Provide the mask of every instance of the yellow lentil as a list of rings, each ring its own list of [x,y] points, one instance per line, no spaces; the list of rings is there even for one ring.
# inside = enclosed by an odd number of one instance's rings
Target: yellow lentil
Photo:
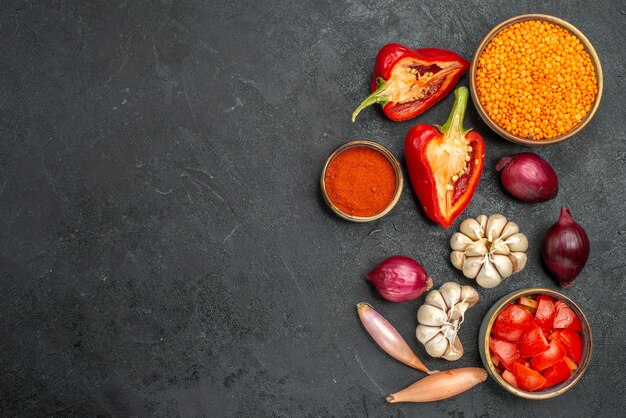
[[[543,21],[523,21],[510,26],[499,32],[484,49],[478,61],[475,83],[479,99],[489,117],[504,130],[514,135],[535,140],[549,139],[565,134],[581,122],[590,110],[598,92],[594,66],[590,57],[577,37],[562,27]]]

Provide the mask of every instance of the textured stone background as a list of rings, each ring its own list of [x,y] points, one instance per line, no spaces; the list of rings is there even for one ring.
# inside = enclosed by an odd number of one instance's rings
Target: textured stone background
[[[626,125],[624,121],[626,12],[625,1],[501,2],[383,1],[110,1],[75,2],[57,1],[3,1],[0,10],[0,83],[0,409],[3,416],[515,416],[616,416],[624,410],[625,262]],[[540,239],[565,204],[589,233],[592,247],[589,262],[573,289],[565,291],[586,310],[594,331],[595,351],[589,371],[577,387],[559,398],[538,403],[514,398],[490,381],[454,399],[425,405],[387,405],[383,397],[423,376],[384,355],[357,322],[355,303],[368,300],[392,322],[433,369],[453,366],[428,359],[414,337],[415,313],[422,300],[401,304],[384,303],[363,280],[363,275],[384,257],[399,253],[419,259],[438,285],[449,280],[467,281],[448,263],[448,232],[424,219],[408,186],[393,213],[378,222],[361,225],[344,222],[331,214],[320,197],[318,178],[325,156],[342,143],[355,138],[376,139],[402,158],[403,137],[413,123],[443,123],[451,106],[452,96],[413,121],[393,123],[374,110],[366,110],[353,125],[348,115],[367,91],[377,49],[389,41],[453,49],[470,59],[479,41],[491,27],[510,16],[529,12],[547,12],[566,19],[581,29],[596,46],[604,67],[605,93],[596,118],[580,135],[563,144],[533,150],[552,163],[560,176],[561,194],[549,203],[530,205],[513,200],[502,191],[493,165],[501,156],[527,150],[494,136],[470,107],[466,123],[485,135],[487,159],[481,183],[466,215],[500,212],[517,221],[531,242],[529,267],[494,290],[480,290],[482,301],[471,312],[460,333],[467,353],[455,366],[478,366],[477,331],[484,314],[496,299],[511,291],[532,286],[557,287],[540,265]]]

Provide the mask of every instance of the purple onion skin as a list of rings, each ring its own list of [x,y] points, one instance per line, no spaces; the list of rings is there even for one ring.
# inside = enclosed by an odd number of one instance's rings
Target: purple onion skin
[[[589,239],[583,227],[572,220],[570,211],[567,207],[562,207],[560,216],[558,220],[547,232],[544,238],[542,248],[542,256],[545,264],[550,271],[558,280],[561,286],[565,288],[572,286],[575,278],[579,275],[588,260],[590,249]]]
[[[417,261],[405,256],[395,255],[384,260],[366,275],[366,279],[372,282],[382,297],[387,300],[394,302],[404,302],[418,298],[424,292],[432,287],[432,281],[424,269]]]
[[[530,153],[520,153],[515,155],[501,158],[496,166],[496,170],[501,172],[501,181],[505,189],[515,197],[523,201],[533,203],[544,202],[553,198],[558,194],[558,179],[556,174],[550,164],[536,154]]]

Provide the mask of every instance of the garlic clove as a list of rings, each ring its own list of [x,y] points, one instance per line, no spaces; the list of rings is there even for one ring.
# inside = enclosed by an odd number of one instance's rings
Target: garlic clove
[[[478,240],[484,236],[483,232],[481,229],[480,224],[476,220],[472,218],[468,218],[461,223],[460,227],[460,231],[474,241]]]
[[[504,278],[509,277],[513,272],[513,264],[507,255],[501,255],[495,254],[490,256],[490,260],[500,275]]]
[[[449,345],[448,339],[440,332],[427,342],[424,345],[427,353],[431,356],[436,358],[440,358],[446,351]]]
[[[445,312],[448,310],[447,306],[444,299],[441,294],[439,290],[431,290],[427,295],[425,299],[425,303],[433,306]]]
[[[440,286],[439,290],[446,304],[448,309],[451,309],[459,302],[461,294],[461,287],[458,283],[454,282],[447,282]]]
[[[445,337],[448,341],[450,343],[452,343],[457,336],[457,335],[459,328],[459,320],[455,320],[449,325],[442,327],[441,328],[441,332]]]
[[[453,306],[450,310],[448,314],[450,320],[455,320],[463,318],[465,313],[469,307],[469,303],[467,302],[459,302],[459,303]]]
[[[461,320],[458,319],[450,321],[448,328],[444,334],[449,341],[451,341],[457,334],[460,328],[460,321]],[[444,329],[442,326],[442,330]]]
[[[453,320],[450,322],[451,326],[451,327],[455,332],[458,331],[458,330],[460,326],[460,322],[457,318],[457,320]]]
[[[500,275],[492,263],[486,258],[483,265],[481,269],[476,277],[477,282],[481,287],[486,288],[491,288],[495,287],[501,283],[502,279]]]
[[[479,299],[479,295],[475,288],[472,288],[474,287],[468,285],[464,285],[461,289],[461,301],[464,301],[468,303],[468,308],[472,307],[477,303]]]
[[[441,357],[449,361],[454,361],[458,360],[463,356],[464,350],[460,339],[456,336],[452,344],[448,343],[448,347],[444,353]]]
[[[479,256],[483,256],[487,255],[488,251],[484,241],[482,239],[472,243],[467,246],[464,252],[467,257]]]
[[[488,241],[492,242],[499,237],[505,226],[507,222],[506,217],[500,214],[494,214],[489,217],[485,231],[485,235]]]
[[[508,258],[509,257],[513,263],[513,271],[514,273],[522,270],[525,266],[527,262],[527,254],[524,252],[514,252],[510,254],[509,254]],[[515,260],[515,262],[512,261]]]
[[[454,267],[460,270],[466,257],[465,255],[466,254],[461,251],[452,251],[450,255],[450,260]]]
[[[464,251],[468,245],[473,243],[472,239],[463,233],[457,232],[451,237],[450,241],[450,245],[453,250],[460,251]]]
[[[465,277],[472,279],[476,278],[486,258],[481,256],[479,257],[467,257],[463,264],[462,271]]]
[[[434,306],[428,304],[424,304],[418,309],[417,316],[418,323],[429,326],[441,326],[447,322],[447,317],[446,313],[442,310]]]
[[[420,323],[416,329],[416,337],[420,343],[424,344],[430,340],[441,331],[441,327],[436,327],[424,325]]]
[[[448,341],[449,342],[453,341],[456,336],[459,329],[458,324],[458,320],[440,327],[440,333],[444,335],[444,336]]]
[[[514,234],[519,232],[519,228],[517,224],[515,222],[509,221],[505,226],[501,233],[499,238],[503,240]]]
[[[525,252],[528,248],[528,241],[526,236],[522,233],[516,233],[506,239],[505,243],[509,246],[509,250],[512,252]]]
[[[496,240],[492,242],[490,246],[489,251],[491,254],[497,254],[508,255],[510,252],[509,246],[502,240],[498,237]]]
[[[478,216],[477,215],[476,219],[479,224],[481,228],[481,236],[484,236],[484,232],[486,229],[488,218],[486,215],[482,214]]]

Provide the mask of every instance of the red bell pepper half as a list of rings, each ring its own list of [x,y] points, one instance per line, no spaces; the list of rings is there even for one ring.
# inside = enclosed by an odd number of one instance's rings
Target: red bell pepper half
[[[442,126],[421,124],[415,126],[409,131],[405,140],[405,157],[411,182],[425,213],[430,219],[446,228],[450,226],[469,204],[478,185],[484,164],[485,148],[484,141],[480,134],[463,128],[463,120],[470,91],[465,87],[460,87],[455,92],[455,101],[448,119]]]
[[[412,118],[422,113],[443,98],[449,93],[469,67],[469,62],[454,52],[435,48],[412,49],[396,43],[392,43],[384,46],[377,54],[371,86],[372,93],[356,108],[352,115],[353,123],[362,109],[374,104],[379,104],[383,106],[383,111],[391,120],[400,121]]]

